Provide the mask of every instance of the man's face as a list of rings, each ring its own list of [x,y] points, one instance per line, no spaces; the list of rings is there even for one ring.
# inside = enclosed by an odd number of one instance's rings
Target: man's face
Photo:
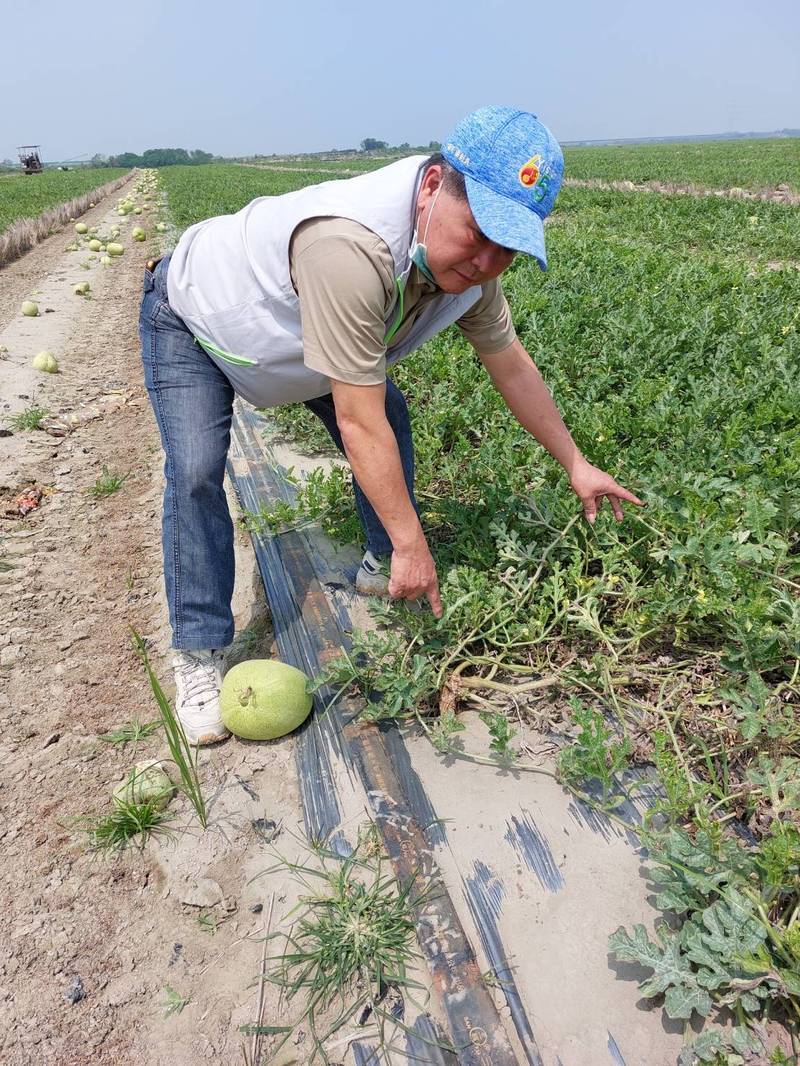
[[[475,221],[467,201],[453,196],[445,189],[440,190],[430,221],[425,242],[429,268],[438,286],[447,293],[458,294],[475,285],[480,285],[500,275],[514,261],[515,251],[494,243],[482,234]],[[441,167],[434,165],[426,172],[417,199],[418,220],[417,224],[419,239],[424,235],[433,200],[442,178]]]

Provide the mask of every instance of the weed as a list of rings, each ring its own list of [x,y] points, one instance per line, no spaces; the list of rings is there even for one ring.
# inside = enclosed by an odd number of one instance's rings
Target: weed
[[[280,858],[280,862],[264,873],[287,868],[308,891],[286,917],[304,908],[293,923],[291,934],[271,933],[266,940],[284,936],[289,950],[267,958],[277,964],[263,978],[285,990],[288,1003],[302,990],[306,1007],[292,1026],[242,1026],[245,1033],[285,1032],[284,1043],[297,1025],[306,1022],[314,1043],[309,1062],[315,1062],[318,1052],[327,1064],[323,1043],[350,1020],[368,1008],[380,1022],[381,1045],[385,1040],[385,1021],[405,1028],[402,1022],[381,1005],[392,985],[411,998],[411,989],[425,987],[407,976],[407,968],[420,954],[415,949],[415,925],[410,896],[414,881],[400,887],[392,875],[382,875],[383,856],[376,825],[360,827],[357,845],[346,859],[329,849],[324,841],[305,842],[320,862],[317,867]],[[335,1006],[338,1014],[326,1032],[319,1032],[319,1014]],[[428,888],[413,899],[416,906],[433,899]],[[317,878],[315,886],[308,879]]]
[[[135,719],[125,725],[99,735],[98,739],[106,743],[121,745],[131,743],[135,745],[154,734],[162,725],[161,719],[142,722],[138,719]]]
[[[225,922],[226,917],[222,917],[209,913],[201,913],[198,917],[198,923],[203,931],[213,935],[215,935],[220,926]]]
[[[164,999],[162,1003],[163,1016],[168,1017],[175,1014],[180,1014],[184,1008],[191,1000],[191,996],[183,996],[180,994],[169,985],[164,988]]]
[[[93,486],[88,489],[88,493],[96,499],[99,499],[112,494],[120,489],[123,483],[130,473],[122,475],[111,474],[105,465],[103,465],[101,475]]]
[[[100,851],[113,852],[123,850],[129,843],[136,843],[139,848],[143,848],[150,836],[171,833],[166,823],[173,817],[169,811],[159,809],[158,798],[143,802],[127,802],[123,799],[115,798],[111,810],[105,814],[81,816],[75,819],[74,823],[83,829],[88,836],[91,847]]]
[[[5,416],[5,421],[13,431],[34,430],[40,428],[41,421],[49,414],[49,411],[37,405],[31,405],[15,415],[11,416]]]
[[[203,828],[207,827],[207,812],[205,799],[198,775],[198,755],[197,750],[193,753],[181,724],[150,665],[145,642],[135,630],[131,629],[134,645],[143,663],[159,709],[172,759],[177,767],[181,778],[181,787],[194,808]]]

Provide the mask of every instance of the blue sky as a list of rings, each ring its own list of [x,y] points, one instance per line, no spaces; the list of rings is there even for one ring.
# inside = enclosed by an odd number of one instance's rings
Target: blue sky
[[[684,134],[800,127],[800,3],[796,0],[771,0],[762,6],[737,0],[675,0],[671,3],[570,1],[550,6],[515,0],[481,0],[388,4],[375,0],[259,2],[255,0],[156,0],[152,4],[84,1],[76,5],[48,0],[5,0],[1,19],[6,43],[0,74],[0,158],[15,157],[18,143],[41,143],[46,160],[160,147],[198,148],[225,155],[356,147],[364,136],[413,144],[442,139],[463,114],[487,103],[508,104],[536,112],[561,140]]]

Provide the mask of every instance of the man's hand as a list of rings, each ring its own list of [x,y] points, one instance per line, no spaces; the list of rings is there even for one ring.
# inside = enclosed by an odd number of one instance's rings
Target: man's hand
[[[623,512],[620,501],[625,500],[639,506],[644,506],[644,502],[619,484],[608,474],[584,460],[580,460],[571,477],[571,488],[581,500],[585,516],[590,524],[594,524],[597,512],[602,505],[603,497],[607,498],[617,521],[623,520]]]
[[[442,617],[442,608],[435,565],[426,541],[423,536],[417,543],[407,549],[402,550],[394,549],[391,558],[391,572],[388,590],[390,597],[414,600],[426,594],[434,615],[438,618]]]

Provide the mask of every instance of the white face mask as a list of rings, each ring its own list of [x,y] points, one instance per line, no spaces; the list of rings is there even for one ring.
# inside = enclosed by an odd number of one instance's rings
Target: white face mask
[[[435,204],[444,182],[440,182],[433,198],[426,222],[422,244],[418,241],[416,227],[412,241],[412,246],[409,254],[411,259],[426,278],[435,284],[435,280],[430,270],[427,259],[427,254],[426,241],[428,229]]]

